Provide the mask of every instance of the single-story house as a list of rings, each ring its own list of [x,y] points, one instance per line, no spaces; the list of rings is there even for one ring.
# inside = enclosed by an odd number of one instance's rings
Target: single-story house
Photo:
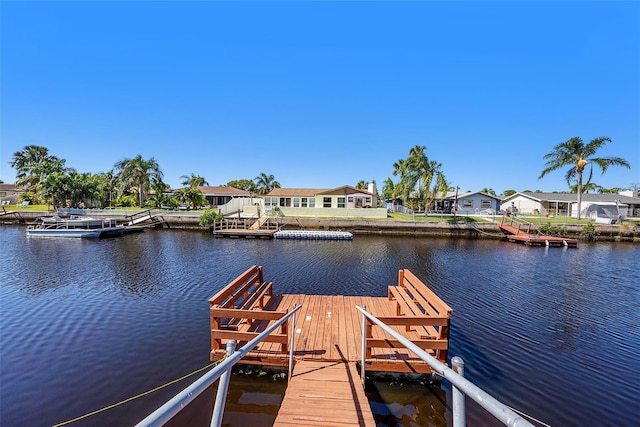
[[[501,204],[501,198],[481,191],[477,192],[458,193],[457,197],[454,191],[447,194],[443,200],[445,209],[452,210],[455,208],[457,214],[471,215],[494,214],[500,210]]]
[[[518,192],[502,200],[503,208],[516,213],[527,215],[552,215],[577,217],[577,193],[548,193]],[[640,198],[621,194],[586,194],[582,194],[581,217],[597,219],[599,218],[640,217]]]
[[[211,206],[215,207],[224,205],[231,201],[232,199],[242,197],[251,197],[252,195],[249,191],[243,190],[228,186],[198,186],[197,188],[202,192],[209,204]]]
[[[333,189],[283,188],[277,188],[262,197],[263,209],[268,213],[280,212],[284,215],[307,217],[351,217],[374,218],[387,218],[387,212],[386,208],[379,208],[374,184],[370,184],[369,191],[346,185]]]
[[[0,203],[3,205],[17,204],[19,200],[19,195],[25,192],[26,190],[14,184],[8,184],[2,183],[0,186]]]

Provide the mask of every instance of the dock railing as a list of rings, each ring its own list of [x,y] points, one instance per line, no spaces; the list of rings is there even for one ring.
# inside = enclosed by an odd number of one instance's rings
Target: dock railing
[[[164,425],[217,380],[220,379],[210,426],[221,426],[231,370],[236,363],[261,342],[290,319],[293,326],[295,322],[295,314],[302,306],[298,305],[281,318],[235,352],[236,340],[227,341],[227,357],[211,370],[175,396],[137,424],[136,427],[152,427]],[[291,339],[289,360],[291,365],[293,359],[292,354],[294,346],[294,333],[291,333]],[[289,376],[293,367],[289,366]]]
[[[507,217],[503,216],[500,225],[510,227],[514,230],[514,234],[519,234],[521,231],[527,234],[531,233],[532,224],[528,222],[511,217]]]
[[[492,396],[462,376],[464,369],[464,363],[460,357],[452,357],[453,370],[429,354],[371,314],[363,307],[355,306],[363,314],[362,325],[362,345],[361,378],[363,382],[365,378],[365,357],[366,335],[365,330],[368,324],[372,323],[382,328],[387,333],[429,365],[436,374],[447,380],[452,384],[453,392],[452,406],[453,420],[453,427],[465,427],[466,419],[464,397],[468,396],[505,425],[513,427],[534,427],[532,424]]]

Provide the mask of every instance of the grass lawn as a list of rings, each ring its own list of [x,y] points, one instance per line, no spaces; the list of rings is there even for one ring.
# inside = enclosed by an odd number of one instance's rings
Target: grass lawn
[[[414,215],[403,214],[394,212],[388,214],[389,218],[386,219],[391,219],[405,221],[432,222],[454,222],[454,219],[452,215],[432,215],[426,216],[422,214]],[[490,219],[484,219],[480,217],[471,217],[467,216],[457,215],[455,219],[456,222],[488,222]]]

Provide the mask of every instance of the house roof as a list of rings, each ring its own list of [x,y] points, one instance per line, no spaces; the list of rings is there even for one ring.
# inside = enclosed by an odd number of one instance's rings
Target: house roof
[[[321,195],[331,195],[358,194],[374,195],[365,190],[358,189],[348,185],[332,189],[320,189],[298,188],[278,188],[274,189],[265,196],[288,197],[313,197]]]
[[[362,194],[373,195],[373,194],[363,189],[359,189],[352,186],[346,185],[337,188],[320,192],[317,194],[330,195],[334,195],[355,194]]]
[[[2,183],[4,184],[0,184],[0,191],[13,191],[15,192],[20,191],[24,191],[23,189],[14,184],[8,184]]]
[[[490,194],[479,191],[475,192],[471,192],[461,193],[459,191],[457,198],[460,199],[475,195],[482,195],[495,200],[501,200],[501,198]],[[448,192],[444,198],[445,199],[455,199],[455,192]]]
[[[249,191],[243,190],[228,186],[199,186],[198,189],[206,196],[251,196],[251,193]]]
[[[553,193],[531,192],[518,192],[504,199],[503,202],[507,202],[519,196],[525,197],[540,202],[546,201],[561,202],[568,202],[572,203],[577,202],[577,194],[573,193]],[[594,194],[584,193],[582,196],[582,202],[598,202],[602,203],[606,202],[615,203],[617,200],[619,203],[630,204],[640,204],[640,198],[636,198],[617,194]]]

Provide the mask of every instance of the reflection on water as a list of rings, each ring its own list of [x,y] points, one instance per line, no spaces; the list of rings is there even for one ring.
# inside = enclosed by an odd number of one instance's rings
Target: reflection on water
[[[503,401],[554,426],[634,425],[640,417],[639,395],[640,361],[640,246],[631,244],[581,244],[578,249],[532,248],[503,242],[457,239],[357,236],[351,241],[322,241],[215,239],[206,233],[151,230],[117,239],[27,239],[22,227],[0,227],[0,245],[3,257],[0,285],[0,402],[0,426],[53,425],[151,389],[207,365],[210,348],[208,298],[252,264],[264,265],[265,279],[274,282],[275,292],[385,296],[387,286],[396,282],[398,269],[410,268],[453,308],[450,354],[464,358],[466,377]],[[447,390],[429,386],[376,382],[369,390],[376,419],[381,425],[415,425],[446,426],[449,415]],[[273,422],[285,385],[269,377],[234,375],[224,424],[266,426]],[[78,423],[73,426],[133,425],[189,384],[185,381]],[[202,394],[172,425],[209,425],[214,392]],[[501,425],[472,404],[468,405],[469,425]]]
[[[402,380],[386,381],[369,380],[366,384],[366,392],[377,426],[387,426],[391,427],[402,426],[412,427],[419,426],[447,426],[445,417],[446,411],[446,394],[439,383],[410,383]]]

